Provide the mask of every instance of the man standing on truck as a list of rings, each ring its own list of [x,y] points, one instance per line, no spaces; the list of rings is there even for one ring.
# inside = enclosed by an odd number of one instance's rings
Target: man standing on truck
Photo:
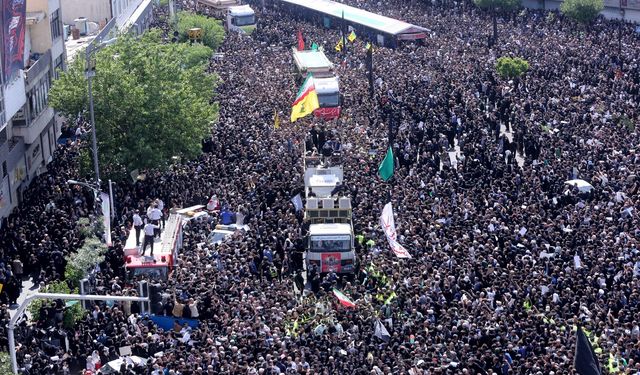
[[[144,224],[139,214],[139,210],[137,208],[133,216],[133,224],[135,229],[136,235],[136,247],[140,246],[140,239],[139,239],[141,231],[142,231]]]
[[[159,229],[159,226],[157,225],[147,221],[146,225],[144,226],[145,238],[142,251],[141,256],[144,256],[146,249],[147,245],[149,244],[151,248],[151,252],[150,255],[153,256],[154,245],[155,237],[155,230]]]
[[[153,208],[150,210],[149,215],[149,220],[150,218],[152,225],[153,223],[156,227],[155,236],[159,238],[161,234],[159,223],[162,218],[162,213],[158,207],[159,206],[155,203],[154,202]]]

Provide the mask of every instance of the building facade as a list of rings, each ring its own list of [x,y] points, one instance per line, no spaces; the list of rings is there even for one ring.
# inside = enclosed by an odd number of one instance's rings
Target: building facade
[[[92,22],[103,25],[113,18],[117,18],[126,15],[136,8],[144,1],[138,0],[61,0],[61,5],[64,12],[63,23],[73,25],[75,20],[83,17]]]
[[[61,15],[60,0],[27,0],[18,29],[17,38],[11,46],[18,45],[21,49],[22,60],[19,68],[10,77],[3,74],[2,91],[2,126],[0,130],[0,160],[2,171],[2,182],[0,186],[0,217],[6,217],[22,199],[22,193],[33,177],[44,171],[55,150],[61,130],[61,123],[48,103],[48,92],[52,82],[66,66],[66,55],[63,37],[63,25]],[[13,50],[3,44],[2,53],[17,56]],[[6,73],[7,58],[2,61]]]
[[[621,19],[630,22],[640,23],[640,0],[604,0],[604,8],[601,14],[608,19]],[[523,6],[534,9],[541,9],[554,10],[559,9],[562,2],[562,0],[523,0]]]

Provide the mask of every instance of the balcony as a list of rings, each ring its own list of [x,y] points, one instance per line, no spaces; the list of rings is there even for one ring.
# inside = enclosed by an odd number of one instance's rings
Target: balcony
[[[25,147],[24,140],[20,137],[14,137],[3,143],[0,147],[0,156],[2,159],[7,161],[8,170],[12,170],[24,157]]]
[[[54,116],[54,110],[50,107],[46,107],[43,111],[39,113],[37,117],[27,125],[18,125],[14,124],[13,129],[13,135],[21,138],[25,143],[29,145],[39,140],[39,136],[44,130],[51,122]]]
[[[36,83],[42,75],[44,73],[49,71],[51,66],[51,50],[47,50],[45,53],[41,54],[35,53],[31,54],[30,59],[31,65],[25,68],[25,83],[27,87],[26,91],[29,91],[32,85]]]

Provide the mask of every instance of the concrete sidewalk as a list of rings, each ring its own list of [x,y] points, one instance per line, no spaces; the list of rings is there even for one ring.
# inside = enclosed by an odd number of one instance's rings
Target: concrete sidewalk
[[[14,316],[18,308],[25,300],[27,296],[37,293],[39,290],[39,285],[34,285],[31,278],[22,281],[22,292],[17,300],[17,304],[10,306],[9,311],[12,318]],[[30,318],[28,311],[25,310],[25,312],[28,316]]]

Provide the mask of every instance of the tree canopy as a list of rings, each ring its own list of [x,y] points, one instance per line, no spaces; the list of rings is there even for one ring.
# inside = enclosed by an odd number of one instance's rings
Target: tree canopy
[[[217,49],[222,42],[225,32],[221,21],[216,19],[185,11],[182,11],[177,13],[177,23],[176,28],[179,33],[180,40],[184,42],[189,40],[188,35],[188,30],[194,28],[201,28],[203,31],[203,44],[215,50]]]
[[[604,8],[604,4],[603,0],[566,0],[561,3],[560,9],[562,13],[577,22],[585,24],[589,23],[595,19]]]
[[[106,172],[116,173],[138,169],[167,166],[173,156],[192,158],[201,153],[201,141],[210,132],[211,122],[216,119],[218,107],[210,102],[218,79],[214,75],[205,73],[205,65],[212,53],[211,49],[200,44],[173,43],[163,44],[158,30],[152,30],[139,38],[123,35],[119,37],[116,43],[96,53],[95,59],[96,73],[93,82],[94,109],[100,162]],[[50,93],[50,104],[67,117],[75,118],[79,112],[86,113],[88,109],[87,84],[84,74],[84,60],[78,57],[54,83]]]
[[[521,58],[517,57],[513,58],[509,57],[500,57],[496,63],[496,69],[499,75],[504,78],[515,78],[520,76],[526,72],[529,68],[529,65],[527,61]]]

